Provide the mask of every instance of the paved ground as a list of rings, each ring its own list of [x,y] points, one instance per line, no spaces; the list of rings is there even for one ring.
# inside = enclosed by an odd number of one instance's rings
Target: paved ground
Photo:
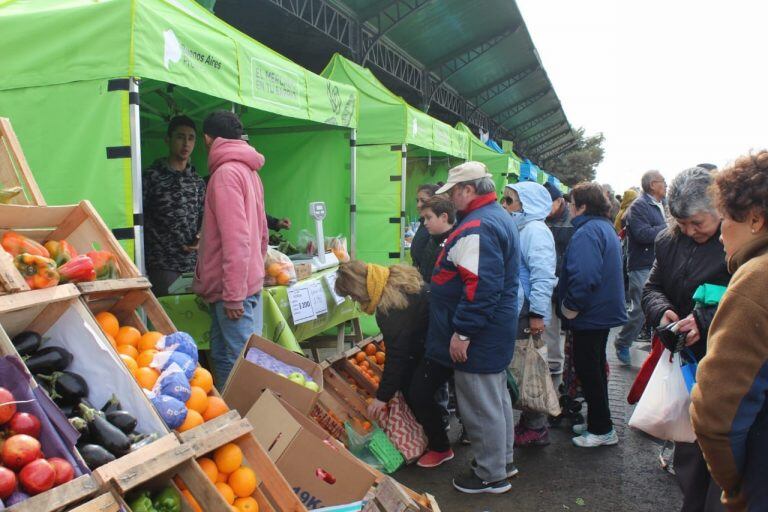
[[[413,489],[433,493],[443,512],[502,512],[599,511],[634,512],[679,510],[681,506],[681,495],[673,476],[660,468],[659,459],[660,444],[654,440],[628,428],[626,424],[632,411],[624,398],[637,370],[619,366],[609,342],[609,358],[611,369],[610,389],[612,414],[620,440],[619,446],[591,449],[578,449],[569,442],[572,436],[565,427],[553,429],[550,434],[552,443],[546,447],[515,450],[516,464],[521,472],[512,482],[512,490],[504,495],[466,495],[454,490],[451,484],[452,475],[468,465],[472,457],[470,447],[455,444],[456,458],[443,466],[428,470],[413,465],[399,471],[393,476]]]

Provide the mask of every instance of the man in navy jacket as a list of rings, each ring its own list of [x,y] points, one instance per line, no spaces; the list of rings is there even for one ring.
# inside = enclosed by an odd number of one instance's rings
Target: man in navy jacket
[[[506,370],[513,356],[518,313],[518,279],[520,252],[518,230],[511,217],[498,203],[493,181],[484,164],[477,162],[467,162],[450,170],[447,182],[436,194],[448,193],[458,212],[459,222],[452,233],[446,240],[437,260],[431,282],[430,326],[426,344],[426,356],[441,364],[455,369],[454,378],[458,402],[472,447],[474,458],[473,468],[455,477],[453,483],[457,490],[468,493],[503,493],[512,488],[507,479],[518,472],[513,464],[514,424],[511,402],[506,383]]]
[[[648,171],[641,177],[641,185],[644,192],[631,206],[627,215],[628,262],[627,266],[629,279],[628,299],[631,303],[627,321],[615,341],[617,356],[621,362],[627,365],[631,363],[629,348],[640,333],[645,323],[645,319],[641,305],[642,292],[655,259],[654,250],[654,242],[659,232],[666,228],[666,218],[662,201],[666,195],[666,182],[659,171]]]

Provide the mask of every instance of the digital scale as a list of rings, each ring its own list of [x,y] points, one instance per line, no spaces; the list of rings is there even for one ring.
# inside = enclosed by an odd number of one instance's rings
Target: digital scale
[[[325,240],[323,228],[323,221],[326,216],[326,206],[324,202],[311,202],[309,205],[309,214],[315,220],[316,236],[316,245],[318,254],[313,256],[311,260],[312,270],[314,272],[339,265],[339,261],[334,253],[329,251],[325,252]]]

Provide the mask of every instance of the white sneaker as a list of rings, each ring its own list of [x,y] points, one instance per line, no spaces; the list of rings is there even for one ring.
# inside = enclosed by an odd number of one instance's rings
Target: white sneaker
[[[592,448],[602,446],[618,445],[619,440],[615,430],[611,430],[609,433],[602,435],[593,434],[587,431],[581,435],[572,439],[573,444],[578,447],[587,448]]]
[[[577,424],[573,425],[572,430],[573,433],[580,436],[584,434],[587,430],[587,424],[585,423],[580,423],[582,424]]]

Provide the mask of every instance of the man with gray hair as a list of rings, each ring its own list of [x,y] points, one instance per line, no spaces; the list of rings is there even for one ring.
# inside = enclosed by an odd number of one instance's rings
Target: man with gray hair
[[[645,318],[641,306],[642,291],[654,261],[654,242],[657,236],[666,226],[666,222],[663,201],[666,195],[667,184],[659,171],[653,170],[644,173],[641,179],[642,195],[635,200],[627,212],[626,233],[628,245],[628,260],[627,264],[629,283],[627,298],[629,303],[628,320],[614,342],[618,359],[625,365],[631,365],[631,360],[629,349],[640,333],[645,323]]]
[[[454,379],[459,409],[472,446],[474,461],[468,471],[454,477],[453,484],[457,490],[470,494],[507,492],[511,487],[507,479],[518,472],[513,464],[514,424],[511,400],[507,389],[506,370],[513,356],[518,316],[518,279],[520,252],[518,230],[509,214],[498,204],[494,183],[484,163],[470,161],[451,169],[446,184],[435,194],[448,194],[458,213],[458,224],[447,239],[437,260],[431,282],[430,324],[424,356],[444,366],[454,368]]]

